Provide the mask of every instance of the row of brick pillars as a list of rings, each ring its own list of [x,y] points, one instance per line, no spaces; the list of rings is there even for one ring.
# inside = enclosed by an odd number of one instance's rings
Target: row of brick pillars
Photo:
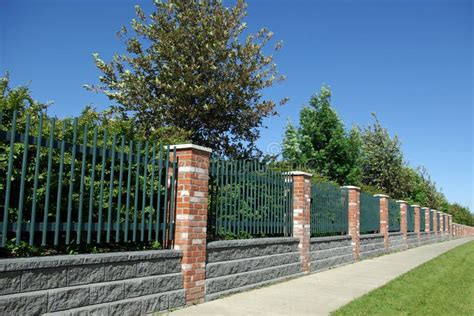
[[[174,247],[182,252],[182,271],[187,305],[202,303],[205,299],[206,251],[208,196],[209,165],[210,149],[194,145],[175,145],[178,162],[176,201],[175,236]],[[309,273],[310,269],[310,214],[311,192],[311,174],[295,171],[287,174],[292,177],[293,185],[293,237],[299,238],[299,248],[302,267],[302,272]],[[354,256],[359,261],[360,247],[360,188],[352,186],[346,186],[341,188],[348,191],[348,232],[351,237]],[[388,195],[377,195],[380,199],[380,232],[384,235],[385,245],[388,249]],[[400,205],[401,223],[401,230],[405,240],[407,237],[407,203],[399,200]],[[420,232],[419,212],[425,211],[426,226],[425,230],[429,233],[429,215],[426,208],[421,208],[415,204],[415,232]],[[460,226],[453,226],[451,217],[449,216],[446,230],[452,233],[454,229],[459,236],[468,230]]]

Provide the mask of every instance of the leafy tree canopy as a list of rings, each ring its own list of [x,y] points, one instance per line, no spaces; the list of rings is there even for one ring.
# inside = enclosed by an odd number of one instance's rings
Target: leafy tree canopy
[[[319,94],[314,95],[311,99],[309,105],[304,107],[300,113],[300,123],[298,128],[288,125],[283,142],[283,157],[295,163],[305,165],[306,167],[319,175],[343,184],[359,182],[360,174],[357,163],[360,137],[357,131],[353,131],[346,133],[343,123],[331,105],[331,92],[328,87],[322,86]]]
[[[105,62],[95,53],[95,64],[102,73],[99,84],[87,88],[102,92],[115,102],[113,111],[120,114],[125,120],[131,120],[134,126],[140,126],[149,131],[165,126],[177,127],[190,133],[190,141],[212,148],[216,153],[232,156],[245,156],[257,151],[255,145],[263,119],[277,114],[275,101],[262,99],[262,89],[272,86],[276,80],[285,79],[278,72],[272,56],[264,54],[263,49],[271,39],[273,34],[264,28],[241,41],[246,25],[243,20],[246,14],[245,0],[238,0],[234,7],[227,8],[218,0],[195,1],[183,0],[155,1],[155,10],[148,16],[136,5],[136,18],[131,21],[131,32],[125,27],[119,32],[126,47],[126,53],[114,55],[111,62]]]

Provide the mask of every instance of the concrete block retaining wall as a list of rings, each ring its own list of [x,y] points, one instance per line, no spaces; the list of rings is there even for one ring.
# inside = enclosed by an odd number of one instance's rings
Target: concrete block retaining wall
[[[413,248],[418,246],[419,245],[418,240],[418,234],[414,232],[408,232],[407,235],[407,241],[406,239],[407,244],[407,248]]]
[[[181,252],[163,249],[162,251],[149,251],[96,254],[6,259],[0,261],[0,315],[20,315],[43,314],[80,315],[96,314],[105,315],[143,314],[161,311],[185,305],[185,300],[181,270]]]
[[[421,246],[426,245],[432,242],[431,241],[429,234],[426,232],[421,232],[420,235],[419,245]]]
[[[367,234],[363,235],[360,235],[360,259],[365,259],[378,256],[385,253],[384,238],[384,234]]]
[[[388,240],[389,242],[389,246],[388,251],[390,252],[394,252],[404,250],[407,248],[405,241],[401,232],[389,232]]]
[[[311,238],[310,243],[310,268],[311,272],[314,272],[345,264],[354,262],[355,260],[351,244],[351,236],[333,236],[329,237],[325,237]]]
[[[282,280],[302,274],[302,269],[298,247],[299,239],[291,237],[284,237],[280,238],[268,238],[241,240],[218,241],[207,243],[207,250],[206,281],[206,300],[211,300],[227,294],[238,292],[273,282]]]

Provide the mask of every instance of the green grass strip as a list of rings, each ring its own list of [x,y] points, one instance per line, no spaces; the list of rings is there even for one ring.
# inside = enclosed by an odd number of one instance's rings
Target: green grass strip
[[[344,315],[474,315],[474,243],[472,241],[447,252],[395,279],[384,286],[373,291],[349,303],[331,314],[335,316]]]

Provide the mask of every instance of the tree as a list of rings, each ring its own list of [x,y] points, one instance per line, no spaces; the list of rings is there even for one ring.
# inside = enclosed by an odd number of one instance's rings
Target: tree
[[[359,140],[358,135],[352,132],[348,135],[345,130],[343,123],[338,116],[331,104],[331,92],[328,87],[322,86],[319,94],[314,95],[311,99],[309,106],[304,107],[300,113],[300,126],[296,131],[293,126],[288,125],[283,143],[283,158],[305,165],[309,169],[324,177],[342,184],[357,184],[359,175],[357,160],[359,155]]]
[[[231,156],[248,155],[256,151],[255,142],[259,136],[259,129],[264,118],[276,115],[276,102],[262,98],[262,89],[270,87],[278,80],[285,79],[278,72],[272,56],[263,54],[263,49],[269,42],[274,34],[263,28],[258,33],[248,35],[244,41],[240,40],[247,25],[242,21],[246,13],[245,0],[238,0],[234,7],[226,9],[219,0],[192,1],[186,0],[171,0],[167,1],[155,1],[155,11],[147,17],[140,7],[136,6],[136,19],[131,21],[132,35],[125,26],[119,33],[126,47],[126,54],[115,54],[111,62],[106,63],[95,54],[95,64],[102,73],[99,85],[87,88],[102,92],[116,103],[112,109],[126,120],[131,120],[133,125],[146,131],[165,126],[177,127],[190,132],[190,141],[212,148],[215,152]]]
[[[373,114],[375,120],[374,124],[365,128],[361,131],[362,143],[362,165],[363,183],[374,187],[379,190],[396,198],[401,196],[405,192],[403,179],[402,175],[404,164],[403,154],[400,147],[400,143],[397,136],[391,138],[387,130],[380,123],[375,114]]]

